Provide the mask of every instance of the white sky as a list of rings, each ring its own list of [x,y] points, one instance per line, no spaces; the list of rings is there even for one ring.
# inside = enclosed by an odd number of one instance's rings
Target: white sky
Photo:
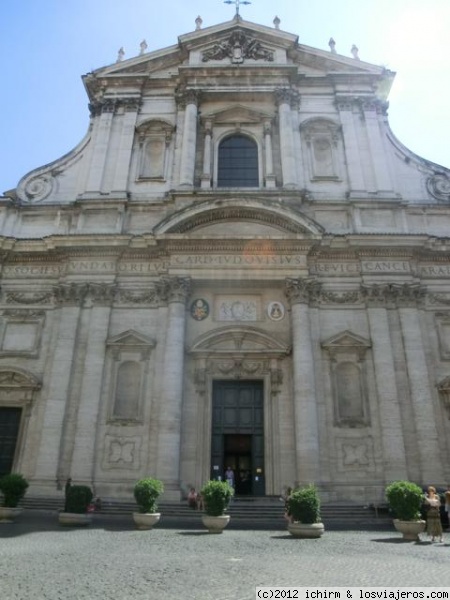
[[[197,14],[203,18],[203,28],[233,19],[236,8],[217,0],[0,0],[0,60],[3,84],[0,93],[0,193],[16,186],[22,176],[70,151],[85,136],[89,119],[87,97],[80,75],[116,61],[118,49],[123,45],[126,59],[139,55],[139,43],[145,38],[150,51],[176,44],[178,36],[194,30]],[[385,66],[397,73],[390,96],[389,121],[394,133],[405,146],[422,157],[450,168],[450,0],[277,0],[253,0],[252,4],[239,8],[244,20],[272,27],[275,14],[281,19],[280,29],[297,34],[301,43],[328,51],[329,37],[335,38],[337,52],[349,57],[352,44],[358,46],[361,60]]]

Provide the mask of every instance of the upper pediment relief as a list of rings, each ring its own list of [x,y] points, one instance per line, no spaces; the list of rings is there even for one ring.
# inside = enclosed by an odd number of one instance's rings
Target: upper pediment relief
[[[203,29],[198,29],[191,33],[179,37],[177,45],[150,52],[144,52],[133,58],[125,59],[126,55],[120,54],[116,63],[96,70],[84,76],[83,80],[91,99],[102,93],[110,85],[114,85],[116,93],[122,77],[124,87],[131,85],[135,76],[137,84],[142,85],[147,80],[168,79],[178,75],[179,69],[188,67],[208,73],[208,69],[238,66],[261,68],[266,67],[276,68],[297,67],[299,75],[323,77],[327,75],[348,77],[364,75],[370,79],[392,81],[392,73],[381,67],[350,57],[343,56],[334,52],[316,49],[298,43],[298,37],[275,28],[262,26],[239,19],[233,19],[232,21]]]
[[[204,64],[210,61],[218,61],[227,60],[233,64],[242,64],[249,59],[254,61],[259,60],[273,62],[275,54],[273,50],[259,40],[254,36],[240,29],[235,29],[229,37],[216,42],[210,47],[201,52],[201,59]]]
[[[209,113],[202,113],[202,120],[205,122],[210,122],[216,124],[234,124],[238,123],[243,124],[257,123],[273,117],[273,115],[253,110],[243,105],[234,105],[222,110]]]

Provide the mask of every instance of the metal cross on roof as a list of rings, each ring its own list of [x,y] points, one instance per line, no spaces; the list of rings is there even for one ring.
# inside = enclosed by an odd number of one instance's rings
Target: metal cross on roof
[[[239,7],[242,3],[242,5],[247,5],[252,3],[248,0],[224,0],[224,3],[229,4],[235,4],[236,6],[236,16],[239,16]]]

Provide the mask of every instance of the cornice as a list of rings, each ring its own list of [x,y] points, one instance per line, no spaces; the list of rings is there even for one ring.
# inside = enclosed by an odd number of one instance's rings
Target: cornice
[[[166,256],[170,256],[170,254],[180,252],[202,252],[207,253],[228,252],[232,254],[240,254],[244,253],[251,255],[286,253],[308,253],[315,240],[285,240],[281,239],[259,240],[252,238],[235,240],[211,239],[202,240],[188,239],[179,240],[170,238],[165,241],[164,246],[166,250]]]

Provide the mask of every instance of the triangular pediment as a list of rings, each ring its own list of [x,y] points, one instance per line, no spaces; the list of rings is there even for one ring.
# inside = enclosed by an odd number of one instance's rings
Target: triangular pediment
[[[258,123],[265,119],[270,119],[272,115],[258,111],[253,110],[243,105],[234,105],[222,110],[210,113],[201,114],[204,121],[210,121],[216,124],[232,124],[239,123],[243,124]]]
[[[136,331],[131,329],[110,338],[106,341],[107,346],[134,347],[154,347],[156,344],[155,340]]]
[[[143,53],[139,55],[93,71],[84,77],[84,82],[92,98],[98,90],[93,87],[94,81],[104,77],[103,83],[112,78],[116,87],[118,78],[124,78],[124,85],[131,82],[131,77],[172,78],[174,74],[180,75],[178,68],[209,69],[240,64],[246,67],[266,65],[282,68],[291,67],[298,69],[298,73],[304,76],[321,77],[328,75],[361,75],[392,80],[392,75],[382,67],[336,53],[310,47],[299,43],[298,36],[273,27],[264,26],[239,19],[235,19],[221,24],[196,30],[178,37],[178,44],[157,50]]]
[[[328,339],[322,342],[322,347],[329,349],[333,349],[341,348],[339,349],[352,348],[367,348],[371,347],[370,341],[348,330],[347,330],[335,335]]]

